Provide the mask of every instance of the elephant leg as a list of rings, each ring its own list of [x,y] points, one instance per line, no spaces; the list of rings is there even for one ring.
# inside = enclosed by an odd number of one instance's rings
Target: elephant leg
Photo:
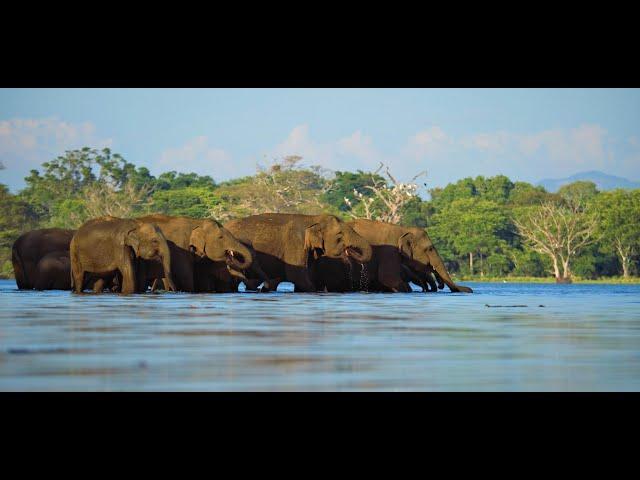
[[[433,271],[432,274],[436,280],[438,289],[443,290],[445,285],[442,279],[439,274],[435,271]]]
[[[407,274],[405,267],[395,255],[391,257],[381,259],[379,263],[377,279],[380,284],[388,291],[397,292],[411,292],[412,290],[408,283],[405,279]]]
[[[294,291],[305,292],[313,292],[318,291],[314,283],[311,279],[307,271],[301,271],[300,267],[288,266],[284,268],[287,281],[294,283],[295,287]]]
[[[282,281],[281,278],[274,278],[272,279],[268,279],[263,283],[263,287],[261,291],[266,292],[272,291],[276,291],[278,286]]]
[[[84,271],[76,268],[72,268],[72,277],[73,291],[76,293],[82,293],[84,288]]]
[[[430,289],[423,279],[422,279],[410,268],[406,265],[403,264],[402,267],[404,276],[406,281],[410,281],[417,285],[418,285],[422,288],[424,292],[430,291]],[[430,286],[428,278],[428,273],[426,281]],[[435,282],[434,285],[435,287]],[[410,289],[410,284],[409,287]]]
[[[195,266],[193,262],[181,265],[181,266],[175,268],[173,273],[176,285],[176,289],[186,292],[196,292],[195,277]],[[170,283],[167,278],[163,277],[163,281],[166,290],[169,290]]]
[[[178,290],[186,292],[194,292],[193,278],[186,278],[181,280],[179,284]],[[160,279],[163,291],[171,291],[169,279],[167,277],[163,277]],[[157,281],[159,279],[154,279]],[[156,287],[158,284],[156,282]]]
[[[47,279],[41,275],[36,278],[34,285],[34,289],[37,290],[46,290],[51,289],[51,282]]]
[[[142,259],[138,259],[136,263],[137,263],[136,277],[136,291],[144,293],[147,289],[148,284],[150,280],[149,275],[150,277],[151,272],[147,261]]]
[[[112,278],[110,290],[114,293],[116,293],[120,291],[122,282],[120,273],[119,272],[115,272]]]
[[[105,287],[105,280],[102,278],[98,278],[95,282],[93,286],[93,289],[94,293],[102,293]]]
[[[131,294],[136,292],[137,282],[136,274],[131,258],[124,258],[122,264],[119,269],[122,276],[122,284],[121,293],[125,295]]]
[[[438,288],[437,284],[432,272],[427,272],[425,277],[426,283],[429,285],[430,289],[425,291],[437,292]]]
[[[263,283],[262,291],[268,291],[273,290],[274,292],[277,288],[277,286],[280,282],[279,279],[270,279],[266,273],[264,272],[259,263],[256,256],[254,256],[254,261],[249,269],[252,279],[256,277],[262,281],[257,284]]]

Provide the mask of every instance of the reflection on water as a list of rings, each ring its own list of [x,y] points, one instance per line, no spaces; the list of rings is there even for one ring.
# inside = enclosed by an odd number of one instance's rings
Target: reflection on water
[[[640,286],[469,283],[475,294],[308,294],[272,293],[212,294],[80,295],[56,291],[18,291],[13,281],[0,280],[0,390],[405,390],[522,391],[640,390]]]

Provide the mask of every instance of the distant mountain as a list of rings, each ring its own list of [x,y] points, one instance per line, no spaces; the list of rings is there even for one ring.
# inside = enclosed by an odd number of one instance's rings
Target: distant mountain
[[[620,177],[611,175],[598,171],[591,171],[578,173],[566,178],[560,179],[543,179],[537,183],[542,186],[549,192],[556,192],[562,186],[577,181],[591,181],[595,183],[598,189],[602,191],[616,189],[616,188],[635,189],[640,188],[640,182],[633,181]]]

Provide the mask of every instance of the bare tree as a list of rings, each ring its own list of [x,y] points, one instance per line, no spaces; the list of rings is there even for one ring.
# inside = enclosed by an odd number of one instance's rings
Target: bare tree
[[[321,199],[323,194],[330,186],[329,175],[327,171],[318,166],[302,167],[302,156],[291,155],[279,160],[274,160],[268,167],[257,165],[257,174],[248,180],[249,184],[245,185],[229,194],[229,200],[227,206],[217,205],[208,210],[210,215],[221,221],[225,221],[235,216],[242,215],[251,215],[265,212],[284,213],[320,213],[324,208]],[[232,209],[227,208],[230,203]]]
[[[84,198],[85,212],[88,218],[93,218],[108,215],[122,218],[126,218],[132,216],[136,210],[143,207],[151,191],[149,187],[145,186],[138,188],[131,183],[126,183],[122,188],[116,189],[112,184],[99,183],[95,183],[84,190]]]
[[[566,201],[562,204],[550,202],[546,202],[530,210],[524,218],[514,219],[514,223],[517,228],[519,234],[534,251],[547,255],[552,261],[552,271],[558,283],[570,283],[571,275],[570,264],[572,260],[581,249],[597,240],[595,235],[597,224],[596,219],[587,213],[582,202],[578,201]]]
[[[374,219],[385,222],[396,224],[402,221],[403,207],[415,197],[417,196],[418,186],[414,181],[421,176],[426,175],[426,171],[423,171],[414,176],[408,183],[401,183],[391,174],[389,167],[381,163],[378,169],[371,174],[372,185],[367,185],[364,187],[370,190],[374,195],[369,197],[354,189],[354,194],[362,208],[361,212],[355,211],[352,201],[346,197],[344,199],[346,204],[349,208],[349,215],[355,218],[361,218]],[[382,179],[377,175],[384,168],[388,181]]]

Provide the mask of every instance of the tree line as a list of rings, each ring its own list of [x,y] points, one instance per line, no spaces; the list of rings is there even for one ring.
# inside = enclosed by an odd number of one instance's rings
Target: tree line
[[[222,221],[264,212],[334,214],[344,219],[367,218],[426,228],[451,273],[461,276],[496,277],[517,276],[536,277],[555,276],[558,282],[570,281],[573,277],[590,278],[639,275],[640,190],[617,190],[600,192],[592,182],[573,182],[554,193],[525,182],[513,181],[504,176],[465,178],[441,188],[428,189],[429,199],[418,196],[421,173],[406,183],[399,182],[383,165],[374,172],[329,171],[317,166],[305,166],[300,156],[289,156],[258,168],[254,175],[217,183],[211,176],[169,171],[154,177],[146,167],[137,167],[109,149],[86,148],[68,151],[25,177],[26,187],[14,195],[0,183],[0,276],[12,277],[11,245],[20,234],[31,229],[51,227],[76,228],[89,218],[105,215],[128,217],[154,212],[197,218],[215,218]]]

